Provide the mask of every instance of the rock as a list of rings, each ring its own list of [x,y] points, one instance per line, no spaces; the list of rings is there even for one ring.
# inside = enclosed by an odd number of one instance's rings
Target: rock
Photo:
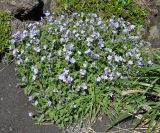
[[[155,0],[156,5],[159,6],[160,6],[160,0]]]
[[[153,25],[155,26],[150,27],[148,39],[151,40],[153,40],[158,39],[159,41],[159,33],[160,33],[158,29],[157,25]]]
[[[22,21],[27,20],[40,20],[41,16],[44,16],[44,12],[46,12],[46,10],[50,10],[51,1],[53,0],[7,0],[5,1],[0,1],[0,5],[4,5],[2,6],[0,6],[0,10],[6,10],[10,11],[13,15],[13,16]]]

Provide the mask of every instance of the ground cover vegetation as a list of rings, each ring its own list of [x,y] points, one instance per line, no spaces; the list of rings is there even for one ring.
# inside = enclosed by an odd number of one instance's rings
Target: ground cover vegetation
[[[113,15],[120,16],[124,18],[126,21],[126,19],[133,23],[134,24],[145,24],[145,19],[146,17],[149,13],[144,6],[141,6],[137,4],[137,1],[131,0],[54,0],[53,5],[53,11],[58,13],[64,11],[69,13],[72,12],[82,12],[91,13],[95,13],[104,18],[109,18]]]
[[[11,15],[10,17],[9,13],[2,11],[0,11],[0,53],[1,55],[5,48],[7,48],[9,45],[10,31],[10,25]]]
[[[75,0],[67,1],[61,1],[59,3],[61,11],[64,7],[68,12],[63,11],[56,14],[47,12],[40,22],[36,22],[26,25],[26,30],[13,34],[10,40],[9,52],[7,56],[15,60],[16,64],[16,69],[19,85],[24,88],[25,93],[28,97],[28,100],[37,108],[37,113],[32,116],[38,123],[49,122],[57,123],[60,127],[64,127],[68,122],[81,121],[85,119],[92,123],[101,114],[105,114],[109,116],[112,121],[111,126],[129,114],[134,115],[140,110],[144,110],[142,118],[137,125],[146,124],[147,121],[148,132],[159,130],[159,95],[160,87],[159,83],[160,63],[160,59],[159,50],[152,50],[150,44],[143,39],[143,35],[145,31],[144,26],[146,12],[130,0],[124,2],[120,0],[114,1],[80,1],[78,6]],[[102,4],[109,7],[98,8]],[[107,11],[107,17],[104,15]],[[86,7],[89,3],[91,5]]]

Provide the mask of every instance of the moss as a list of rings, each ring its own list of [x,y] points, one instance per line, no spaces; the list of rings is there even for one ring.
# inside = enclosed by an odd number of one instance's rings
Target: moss
[[[112,15],[121,16],[134,24],[144,24],[145,22],[145,18],[147,14],[147,12],[144,8],[139,5],[138,5],[132,0],[94,0],[54,0],[53,11],[57,13],[64,11],[71,12],[75,11],[78,12],[90,12],[98,14],[102,17],[106,17],[108,18],[112,16]]]
[[[0,55],[2,53],[7,46],[9,46],[10,31],[11,30],[10,26],[10,22],[11,18],[10,14],[4,11],[0,11]]]

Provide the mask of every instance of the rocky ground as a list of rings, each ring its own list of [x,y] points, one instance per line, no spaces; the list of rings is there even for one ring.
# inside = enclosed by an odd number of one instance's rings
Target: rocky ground
[[[28,101],[26,96],[25,96],[23,91],[21,88],[17,87],[17,82],[15,72],[15,66],[13,62],[11,65],[4,65],[0,62],[0,133],[60,133],[63,131],[54,125],[38,125],[34,124],[33,120],[29,117],[28,113],[30,112],[34,112],[34,108],[32,106]],[[160,0],[156,0],[157,8],[159,10],[158,14],[151,19],[151,27],[149,31],[149,35],[148,38],[150,41],[153,47],[160,47]],[[18,2],[18,0],[13,1],[11,0],[0,0],[0,10],[4,10],[9,9],[7,10],[12,11],[13,7],[15,12],[15,8],[17,8],[17,3],[16,5],[15,1]],[[109,120],[107,119],[102,119],[101,121],[97,121],[95,125],[93,126],[94,130],[98,133],[103,133],[106,129],[108,123],[109,125]],[[13,31],[18,29],[19,30],[23,30],[25,24],[29,22],[29,21],[25,22],[27,21],[21,22],[21,21],[14,18],[12,21],[12,25]],[[121,126],[121,131],[118,132],[121,133],[133,133],[133,131],[129,130],[129,126],[127,125],[131,125],[132,121],[128,121],[130,122],[124,123]],[[45,10],[49,9],[50,4],[50,0],[45,0],[44,4],[43,9],[41,7],[41,10]],[[32,2],[32,7],[31,5],[28,9],[27,7],[27,12],[33,11],[32,10],[36,7],[37,7],[36,3],[35,3],[34,7]],[[113,133],[120,128],[118,125],[117,127],[113,129]],[[23,14],[18,14],[24,16],[26,12],[21,13]],[[19,2],[22,1],[23,0],[19,0]]]

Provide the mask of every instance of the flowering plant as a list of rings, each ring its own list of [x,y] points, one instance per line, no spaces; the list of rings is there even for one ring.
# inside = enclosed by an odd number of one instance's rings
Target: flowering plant
[[[114,94],[113,90],[111,86],[118,86],[118,81],[126,80],[131,76],[135,76],[138,72],[138,68],[153,64],[148,53],[149,49],[148,43],[143,40],[141,32],[144,31],[143,27],[134,25],[126,21],[122,18],[117,18],[113,16],[108,20],[100,18],[97,14],[73,13],[70,15],[63,13],[58,16],[47,12],[45,18],[40,22],[36,22],[25,26],[28,28],[22,33],[18,32],[12,35],[13,38],[9,41],[13,44],[10,46],[11,54],[16,58],[17,74],[21,85],[25,86],[25,92],[29,97],[29,101],[32,101],[33,105],[37,107],[38,113],[35,118],[38,122],[51,121],[63,126],[67,122],[86,117],[93,117],[99,114],[104,106],[106,107]]]

